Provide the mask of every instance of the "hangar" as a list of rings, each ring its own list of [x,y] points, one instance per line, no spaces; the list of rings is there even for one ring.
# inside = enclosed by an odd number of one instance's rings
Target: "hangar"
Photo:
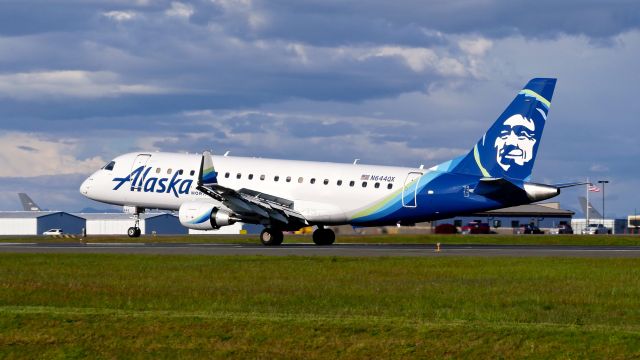
[[[64,233],[71,234],[81,234],[86,225],[86,220],[82,217],[64,212],[52,211],[20,211],[18,212],[0,212],[0,235],[38,235],[47,230],[55,228],[62,229]]]
[[[86,230],[87,235],[122,235],[127,234],[127,229],[135,224],[133,218],[130,214],[120,213],[77,213],[76,216],[86,219]],[[187,229],[182,226],[176,216],[168,213],[145,213],[140,215],[140,221],[139,226],[141,230],[142,234],[187,234]]]

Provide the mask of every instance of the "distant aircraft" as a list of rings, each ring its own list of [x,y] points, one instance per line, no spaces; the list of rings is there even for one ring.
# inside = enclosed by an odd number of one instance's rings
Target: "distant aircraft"
[[[588,212],[589,216],[591,219],[595,219],[602,218],[602,215],[595,209],[591,203],[592,202],[587,202],[587,201],[586,197],[578,197],[584,216],[585,214],[585,218],[587,214],[587,206],[588,208]]]
[[[42,209],[25,193],[18,193],[18,195],[22,204],[24,212],[25,211],[42,211]]]
[[[139,237],[138,216],[146,208],[177,210],[182,224],[191,229],[213,229],[239,222],[264,225],[260,240],[265,245],[280,245],[284,239],[282,231],[297,230],[305,226],[316,225],[312,240],[319,245],[333,244],[336,235],[327,225],[350,224],[356,226],[373,226],[405,224],[448,218],[459,215],[529,203],[551,198],[559,194],[561,188],[578,185],[578,183],[548,185],[529,182],[557,79],[537,78],[530,81],[467,154],[428,169],[415,168],[218,156],[206,152],[200,154],[156,153],[130,153],[119,156],[86,179],[80,187],[80,192],[88,198],[111,204],[124,205],[124,210],[134,214],[135,224],[127,231],[130,237]]]

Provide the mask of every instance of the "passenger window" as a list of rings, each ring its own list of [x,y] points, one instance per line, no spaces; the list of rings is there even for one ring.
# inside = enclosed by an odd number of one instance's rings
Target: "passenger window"
[[[279,176],[275,176],[274,179],[275,182],[279,181]]]
[[[315,182],[315,178],[312,178],[310,181],[311,184],[314,184]]]
[[[265,175],[264,174],[260,176],[260,180],[265,180]]]
[[[342,180],[338,180],[337,182],[337,186],[341,186],[342,184]]]
[[[190,172],[190,176],[194,176],[195,174],[195,170],[191,170]]]
[[[387,189],[392,189],[393,188],[393,184],[391,183],[390,182],[387,186]]]
[[[172,169],[170,168],[168,169],[167,170],[167,174],[171,174],[172,173]]]
[[[158,174],[161,172],[161,168],[157,168],[156,171],[157,175]]]
[[[237,179],[241,179],[241,173],[237,173],[236,177]]]
[[[298,183],[303,183],[303,177],[299,177],[298,179]]]
[[[379,188],[380,187],[380,183],[378,182],[376,182],[374,186],[375,188]]]
[[[228,172],[226,173],[225,174],[225,178],[229,178],[230,177],[230,173]]]
[[[355,181],[350,181],[349,186],[352,187],[355,185]]]
[[[287,176],[286,178],[286,182],[291,182],[291,176]]]
[[[249,180],[252,180],[253,178],[253,174],[249,174],[248,177]]]
[[[363,182],[362,183],[362,187],[365,188],[367,187],[367,182],[365,181]]]
[[[328,185],[329,184],[329,180],[327,179],[325,179],[323,183],[325,184],[323,185]]]
[[[179,175],[183,175],[184,171],[183,173],[183,169],[180,169],[178,172]]]

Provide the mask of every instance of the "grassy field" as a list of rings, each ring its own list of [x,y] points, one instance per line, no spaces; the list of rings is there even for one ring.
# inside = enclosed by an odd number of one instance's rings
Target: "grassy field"
[[[533,245],[537,244],[544,245],[583,245],[640,246],[640,236],[634,235],[494,235],[433,235],[429,234],[411,235],[338,235],[335,243],[374,243],[415,244],[434,244],[438,242],[445,244],[500,244]],[[152,236],[148,235],[137,238],[130,238],[126,236],[89,236],[84,241],[102,243],[107,242],[170,243],[246,243],[255,244],[259,243],[258,235],[202,235]],[[42,236],[0,236],[0,242],[53,242],[64,243],[81,241],[77,238],[57,238]],[[285,243],[312,243],[311,235],[285,235]]]
[[[0,254],[0,358],[198,358],[202,357],[267,358],[585,358],[630,359],[640,357],[640,259],[478,258],[366,258],[245,257]]]

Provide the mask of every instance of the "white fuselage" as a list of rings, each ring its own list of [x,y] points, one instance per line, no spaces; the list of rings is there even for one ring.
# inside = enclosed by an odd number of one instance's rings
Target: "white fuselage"
[[[329,224],[348,223],[356,213],[392,195],[406,190],[405,183],[415,179],[428,171],[423,169],[398,167],[283,160],[222,156],[211,156],[220,186],[236,190],[248,189],[294,201],[294,209],[305,217],[309,222]],[[81,193],[89,198],[106,203],[144,208],[178,210],[183,203],[192,202],[219,203],[196,189],[202,154],[157,153],[130,153],[115,158],[113,168],[99,170],[89,177],[80,187]],[[143,167],[137,176],[131,172]]]

